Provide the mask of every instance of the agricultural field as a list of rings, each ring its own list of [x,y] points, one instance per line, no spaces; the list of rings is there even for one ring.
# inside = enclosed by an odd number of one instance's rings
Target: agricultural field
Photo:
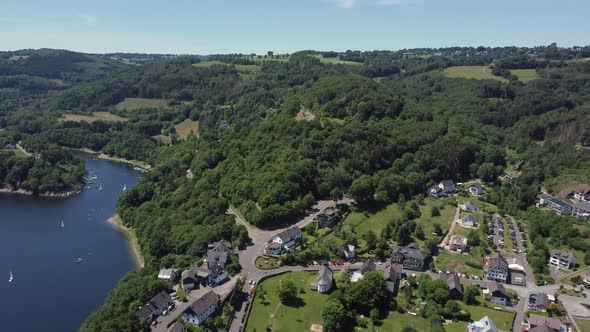
[[[192,131],[194,135],[198,137],[199,135],[199,122],[190,119],[186,119],[186,120],[176,125],[175,124],[176,133],[178,134],[179,138],[183,140],[188,138],[189,135]]]
[[[285,274],[265,280],[258,287],[262,286],[266,293],[263,300],[257,293],[252,302],[252,308],[247,321],[247,324],[244,330],[249,332],[258,331],[266,331],[269,326],[272,331],[291,332],[309,331],[312,324],[317,324],[321,325],[322,321],[321,316],[321,310],[328,296],[310,290],[310,283],[315,280],[316,274],[298,271]],[[281,281],[291,279],[299,289],[298,295],[300,300],[292,304],[281,304],[279,301],[278,290],[279,290]]]
[[[104,121],[113,122],[125,122],[129,119],[116,115],[112,114],[108,112],[95,112],[90,115],[68,114],[64,114],[60,120],[61,121],[69,121],[80,122],[84,121],[90,123],[100,120]]]
[[[364,64],[362,63],[342,60],[337,57],[331,58],[325,58],[321,55],[314,55],[314,57],[318,58],[322,63],[331,64],[342,64],[347,65],[360,66]]]
[[[163,108],[168,107],[168,101],[165,99],[158,99],[136,98],[127,98],[114,107],[118,110],[129,110],[146,109]]]
[[[491,70],[488,66],[456,66],[445,69],[443,73],[450,78],[461,78],[472,79],[487,80],[485,79],[497,80],[503,82],[507,82],[507,80],[501,77],[492,75]]]
[[[525,83],[526,83],[531,80],[538,79],[541,77],[538,74],[535,69],[514,69],[510,70],[511,74],[518,76],[519,80]]]

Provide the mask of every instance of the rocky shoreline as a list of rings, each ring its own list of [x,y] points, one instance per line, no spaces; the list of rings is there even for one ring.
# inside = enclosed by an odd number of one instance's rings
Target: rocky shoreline
[[[74,189],[69,191],[57,192],[48,192],[34,193],[33,191],[27,190],[20,188],[15,188],[5,187],[0,189],[0,193],[19,194],[19,195],[36,196],[50,198],[64,198],[72,196],[81,193],[81,189]]]

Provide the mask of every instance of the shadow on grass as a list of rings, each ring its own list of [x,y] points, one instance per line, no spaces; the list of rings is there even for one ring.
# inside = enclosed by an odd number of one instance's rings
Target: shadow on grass
[[[282,303],[283,305],[295,308],[300,308],[304,306],[306,304],[304,300],[300,298],[289,298]]]

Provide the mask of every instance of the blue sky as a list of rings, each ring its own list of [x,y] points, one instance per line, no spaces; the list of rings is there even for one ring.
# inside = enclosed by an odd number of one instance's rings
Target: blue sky
[[[584,0],[289,0],[95,0],[36,0],[2,0],[0,7],[0,50],[49,47],[88,52],[115,52],[188,53],[199,54],[245,52],[265,53],[268,49],[277,52],[291,52],[305,49],[326,50],[364,50],[456,46],[498,46],[511,45],[524,46],[545,45],[556,41],[559,46],[590,45],[590,1]]]

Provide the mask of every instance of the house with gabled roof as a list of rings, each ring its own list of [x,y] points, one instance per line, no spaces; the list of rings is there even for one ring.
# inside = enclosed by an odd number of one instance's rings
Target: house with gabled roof
[[[498,304],[506,306],[510,302],[508,293],[506,289],[503,284],[496,282],[492,282],[487,291],[484,291],[484,296],[492,302]]]
[[[392,251],[391,258],[391,263],[395,263],[402,264],[405,269],[422,270],[424,266],[425,260],[425,256],[420,249],[417,243],[414,242],[404,247],[400,247],[394,246]]]
[[[483,195],[484,194],[484,190],[480,183],[477,183],[467,189],[468,192],[473,196],[479,197]]]
[[[431,187],[427,190],[427,194],[431,195],[435,197],[439,197],[446,196],[455,192],[456,191],[456,187],[455,183],[451,180],[444,180]]]
[[[487,258],[484,267],[484,271],[486,278],[490,280],[494,280],[499,282],[506,283],[508,279],[509,269],[509,265],[507,261],[500,253],[496,253],[496,254],[492,256]]]
[[[557,266],[564,269],[568,269],[576,264],[576,259],[575,255],[567,251],[557,249],[553,249],[550,254],[549,264]]]
[[[213,314],[218,307],[220,302],[219,297],[215,292],[210,291],[204,295],[196,301],[188,308],[184,312],[182,317],[185,322],[188,322],[196,325],[200,325],[204,321]]]
[[[474,218],[470,215],[468,215],[460,219],[461,223],[462,226],[467,227],[476,227],[476,223]]]
[[[484,316],[483,318],[478,321],[470,322],[472,323],[467,324],[467,331],[470,332],[497,332],[499,331],[496,326],[494,322],[487,316]]]
[[[330,291],[332,287],[333,283],[333,272],[329,266],[321,266],[315,281],[311,283],[311,289],[319,292],[320,293],[326,293]]]
[[[161,291],[149,301],[138,310],[135,315],[139,318],[146,321],[150,323],[162,314],[164,310],[167,310],[172,303],[172,299],[170,295],[165,291]]]
[[[444,273],[440,273],[439,276],[440,279],[445,281],[449,287],[449,294],[452,299],[459,300],[463,298],[463,287],[461,283],[459,275],[454,273],[450,273],[448,274]]]
[[[286,252],[290,251],[294,251],[302,242],[302,232],[298,227],[294,226],[277,234],[273,236],[271,240],[265,247],[265,253],[273,255],[280,255]]]

